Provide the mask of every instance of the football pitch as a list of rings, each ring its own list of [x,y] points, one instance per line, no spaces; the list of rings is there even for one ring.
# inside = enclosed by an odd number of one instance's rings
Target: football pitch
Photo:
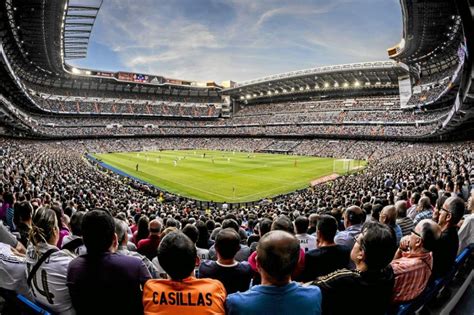
[[[169,192],[182,196],[199,200],[221,202],[248,202],[287,193],[310,186],[311,181],[336,173],[341,174],[364,167],[366,161],[346,160],[342,161],[337,159],[277,154],[251,153],[202,150],[172,150],[165,151],[127,152],[96,154],[92,155],[105,163],[131,176],[135,177]]]

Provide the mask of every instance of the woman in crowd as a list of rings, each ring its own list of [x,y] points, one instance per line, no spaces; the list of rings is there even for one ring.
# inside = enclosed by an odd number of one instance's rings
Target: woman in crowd
[[[66,281],[67,270],[70,262],[75,256],[67,251],[59,250],[57,246],[60,234],[56,212],[47,207],[42,207],[36,211],[33,217],[32,229],[30,233],[30,242],[27,251],[27,274],[28,284],[32,292],[34,300],[51,311],[64,315],[75,314],[71,301]]]

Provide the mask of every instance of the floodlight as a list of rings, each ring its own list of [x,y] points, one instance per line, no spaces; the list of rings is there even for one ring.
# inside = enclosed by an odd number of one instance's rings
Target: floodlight
[[[250,93],[249,95],[248,93],[246,96],[247,99],[250,99],[251,97]]]
[[[79,74],[82,72],[80,70],[74,67],[71,69],[71,70],[73,74]]]
[[[302,91],[304,90],[304,87],[300,87],[299,90]]]
[[[270,91],[267,92],[268,95],[272,95],[272,92]]]
[[[319,89],[319,85],[317,83],[314,87],[315,89]]]
[[[329,87],[329,83],[325,82],[324,85],[325,88],[328,88]]]
[[[86,71],[85,74],[87,75],[91,75],[91,71]]]
[[[338,82],[335,82],[334,85],[335,88],[339,87],[339,86]]]
[[[343,85],[343,87],[347,88],[349,85],[346,81]]]
[[[360,83],[357,79],[354,84],[355,87],[359,87],[360,85]]]

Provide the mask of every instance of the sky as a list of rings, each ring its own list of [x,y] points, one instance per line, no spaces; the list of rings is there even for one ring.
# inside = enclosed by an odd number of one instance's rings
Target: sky
[[[384,60],[388,59],[386,50],[399,42],[402,35],[401,10],[399,0],[104,0],[93,29],[89,44],[87,58],[66,61],[77,67],[97,70],[122,71],[161,75],[168,78],[202,81],[214,81],[219,83],[225,80],[240,82],[279,73],[327,65]]]

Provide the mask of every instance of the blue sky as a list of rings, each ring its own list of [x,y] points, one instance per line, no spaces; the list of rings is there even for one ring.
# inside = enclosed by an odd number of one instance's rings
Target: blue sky
[[[326,65],[388,59],[386,50],[400,41],[402,32],[400,3],[396,0],[104,0],[93,30],[86,59],[68,61],[72,65],[85,68],[115,71],[128,71],[162,75],[166,77],[191,80],[220,82],[226,80],[243,81],[278,73]]]

